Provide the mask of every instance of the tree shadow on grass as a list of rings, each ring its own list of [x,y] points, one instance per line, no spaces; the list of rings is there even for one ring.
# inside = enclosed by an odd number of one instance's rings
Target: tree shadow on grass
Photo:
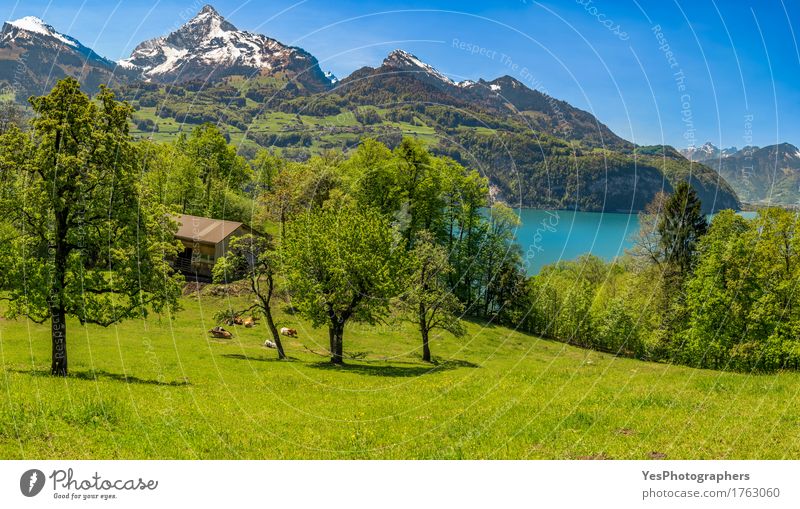
[[[235,353],[230,354],[222,354],[221,357],[232,359],[249,361],[264,362],[287,362],[297,359],[288,355],[286,359],[278,359],[277,356],[271,357],[255,357],[247,355]]]
[[[472,362],[464,360],[458,359],[451,359],[441,360],[434,359],[433,362],[434,365],[441,368],[451,369],[458,368],[480,368],[481,366]]]
[[[407,366],[346,363],[342,365],[336,365],[329,362],[320,362],[309,364],[312,368],[335,371],[346,372],[371,376],[388,377],[416,377],[456,369],[460,367],[478,367],[477,365],[464,361],[444,361],[436,364],[426,365],[413,365]]]
[[[91,370],[93,371],[75,372],[69,376],[81,379],[88,380],[107,379],[135,384],[179,387],[192,385],[186,380],[176,381],[178,380],[166,381],[154,379],[143,379],[135,376],[122,374],[112,373],[102,370]]]
[[[462,316],[461,320],[485,328],[493,329],[497,327],[497,326],[492,319],[481,318],[472,316]]]
[[[69,373],[67,378],[95,381],[101,379],[107,379],[132,384],[179,387],[192,385],[187,380],[177,381],[167,381],[148,379],[144,379],[131,375],[112,373],[102,370],[91,370],[87,371],[74,371]],[[28,374],[32,376],[46,377],[50,378],[53,377],[49,371],[45,370],[33,370],[16,370],[17,373]]]

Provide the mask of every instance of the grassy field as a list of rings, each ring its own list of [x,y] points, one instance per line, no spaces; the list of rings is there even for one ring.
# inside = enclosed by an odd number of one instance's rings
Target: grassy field
[[[279,313],[279,325],[299,328],[300,338],[287,342],[289,361],[275,361],[275,351],[260,346],[268,333],[263,323],[252,329],[236,328],[234,340],[214,340],[207,336],[215,311],[244,302],[242,297],[216,297],[187,296],[175,320],[153,317],[105,329],[69,322],[70,378],[54,379],[49,376],[49,328],[24,321],[0,321],[0,458],[17,458],[205,458],[669,458],[800,458],[800,375],[793,373],[765,376],[720,373],[616,358],[517,333],[505,328],[471,324],[466,338],[441,337],[432,344],[438,366],[422,364],[414,331],[406,325],[352,326],[345,334],[345,353],[354,356],[345,367],[331,368],[322,355],[328,332],[311,328],[295,316]]]

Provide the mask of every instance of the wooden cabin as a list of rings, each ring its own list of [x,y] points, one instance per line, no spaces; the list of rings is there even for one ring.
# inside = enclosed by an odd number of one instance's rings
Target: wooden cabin
[[[240,222],[182,214],[176,218],[179,226],[176,236],[183,244],[184,248],[183,252],[179,253],[174,263],[176,269],[182,272],[204,278],[211,278],[214,265],[219,258],[226,256],[229,243],[232,239],[243,235],[255,233],[250,227]]]

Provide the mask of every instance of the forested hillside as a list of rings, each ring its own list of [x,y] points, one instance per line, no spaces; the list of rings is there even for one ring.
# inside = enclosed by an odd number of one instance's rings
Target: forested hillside
[[[107,83],[135,108],[132,126],[135,137],[170,142],[206,122],[215,123],[243,156],[252,157],[259,148],[278,149],[283,157],[301,161],[330,149],[353,150],[364,136],[374,138],[394,149],[404,136],[415,137],[434,153],[448,156],[489,178],[493,196],[516,206],[601,211],[639,211],[661,191],[670,192],[680,181],[688,180],[700,195],[705,212],[740,207],[735,192],[715,171],[701,164],[692,164],[670,147],[637,147],[618,136],[592,114],[533,88],[511,75],[487,80],[455,82],[407,51],[393,50],[378,67],[363,67],[341,81],[322,71],[316,58],[300,48],[288,46],[266,36],[237,29],[210,6],[203,7],[197,15],[171,33],[140,43],[129,57],[115,64],[35,18],[7,22],[0,37],[0,85],[6,91],[1,96],[25,104],[29,95],[46,93],[57,78],[72,74],[93,94],[101,83]]]

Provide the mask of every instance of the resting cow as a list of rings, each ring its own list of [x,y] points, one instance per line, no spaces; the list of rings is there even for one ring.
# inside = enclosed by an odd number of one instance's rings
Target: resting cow
[[[225,323],[230,326],[237,325],[242,325],[243,321],[241,317],[237,315],[237,316],[230,317],[225,320]]]
[[[216,338],[222,338],[227,339],[232,338],[232,333],[226,330],[222,326],[217,326],[208,331]]]
[[[283,335],[291,337],[297,337],[297,330],[295,329],[284,327],[280,329],[280,334]]]

